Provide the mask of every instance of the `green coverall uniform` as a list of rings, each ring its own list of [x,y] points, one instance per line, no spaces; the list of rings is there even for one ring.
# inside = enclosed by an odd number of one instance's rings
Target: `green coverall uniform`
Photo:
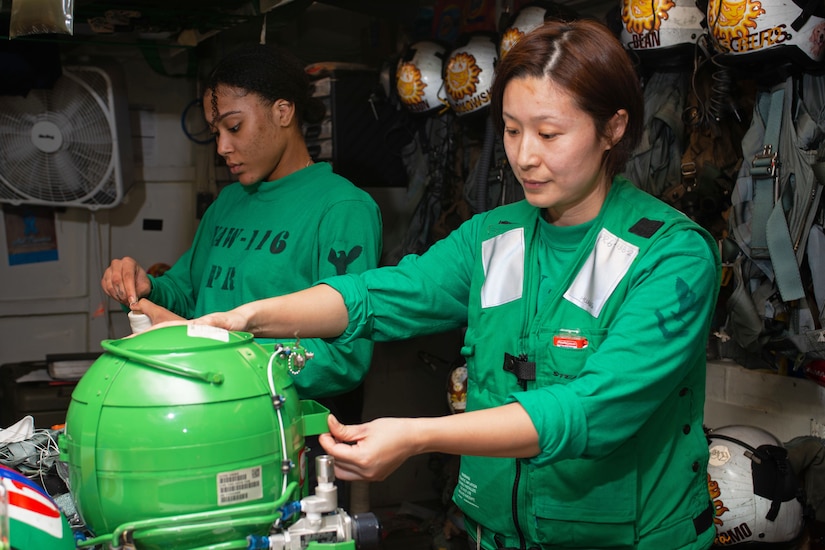
[[[454,500],[465,513],[469,535],[481,534],[482,548],[630,548],[648,550],[709,548],[715,533],[707,479],[708,446],[703,431],[707,336],[719,288],[720,262],[715,241],[705,230],[674,209],[617,176],[597,217],[582,226],[556,227],[543,220],[541,210],[523,201],[478,214],[420,256],[406,256],[397,266],[322,281],[341,291],[349,312],[349,325],[340,340],[365,337],[380,341],[400,339],[467,326],[464,347],[469,376],[467,410],[485,409],[516,401],[524,407],[539,434],[540,454],[527,459],[463,456]]]

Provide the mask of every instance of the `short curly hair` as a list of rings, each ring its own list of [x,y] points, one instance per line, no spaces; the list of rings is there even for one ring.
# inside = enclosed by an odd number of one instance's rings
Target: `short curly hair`
[[[216,90],[221,84],[259,95],[262,102],[270,105],[281,98],[294,104],[299,123],[321,121],[326,109],[320,100],[312,96],[312,85],[300,61],[286,49],[277,46],[254,43],[247,43],[233,50],[220,60],[207,77],[204,84],[204,97],[210,93],[213,110],[217,110],[217,101]]]

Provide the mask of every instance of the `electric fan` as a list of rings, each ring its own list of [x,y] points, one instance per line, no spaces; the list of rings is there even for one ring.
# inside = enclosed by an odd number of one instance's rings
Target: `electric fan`
[[[132,182],[132,155],[127,102],[116,72],[96,66],[65,66],[62,75],[50,89],[33,89],[25,97],[7,96],[0,101],[0,202],[86,208],[92,210],[114,207],[121,203]]]

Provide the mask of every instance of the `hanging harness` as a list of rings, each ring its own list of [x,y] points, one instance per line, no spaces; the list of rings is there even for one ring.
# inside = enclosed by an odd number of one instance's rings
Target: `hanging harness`
[[[821,198],[825,169],[820,143],[825,139],[825,113],[825,79],[806,74],[791,77],[758,93],[752,125],[743,141],[743,151],[750,162],[743,163],[734,192],[730,224],[731,237],[739,247],[738,256],[729,260],[736,278],[736,287],[728,302],[729,320],[726,329],[738,345],[748,352],[761,352],[765,347],[782,348],[782,341],[792,342],[795,347],[788,353],[796,364],[812,353],[819,357],[825,353],[825,336],[822,330],[822,306],[825,296],[817,283],[824,275],[825,241],[822,237]]]

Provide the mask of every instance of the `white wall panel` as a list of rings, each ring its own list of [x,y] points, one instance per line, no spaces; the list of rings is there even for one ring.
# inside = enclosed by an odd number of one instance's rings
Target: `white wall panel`
[[[88,329],[88,316],[83,313],[69,313],[67,314],[37,315],[28,315],[0,317],[0,365],[10,363],[45,359],[46,354],[87,352],[86,346]]]
[[[133,188],[128,201],[111,214],[111,255],[114,259],[129,255],[134,258],[146,269],[157,262],[172,265],[191,244],[196,225],[196,193],[193,182],[173,182],[171,183],[140,183]]]
[[[770,432],[784,442],[796,437],[814,435],[822,437],[821,427],[825,422],[825,389],[812,380],[747,369],[731,361],[713,361],[708,364],[705,412],[705,424],[712,429],[731,424],[742,424],[760,427]]]

